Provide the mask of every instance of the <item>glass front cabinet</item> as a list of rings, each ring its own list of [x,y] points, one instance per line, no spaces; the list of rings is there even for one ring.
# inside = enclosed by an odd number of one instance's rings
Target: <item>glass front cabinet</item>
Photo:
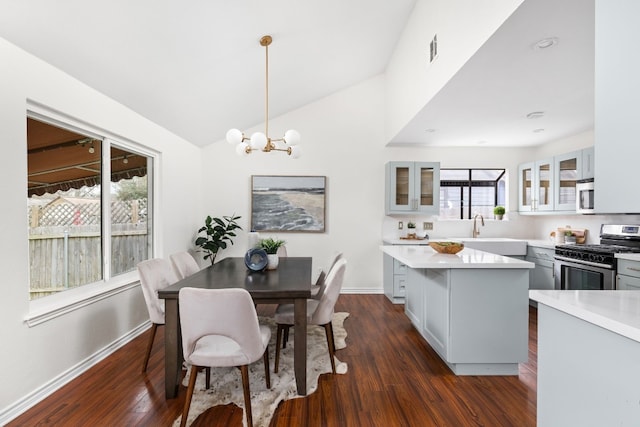
[[[538,161],[521,164],[518,168],[519,178],[519,197],[518,210],[522,212],[529,212],[550,211],[554,210],[554,194],[553,190],[554,186],[554,163],[553,159],[547,159]]]
[[[554,202],[555,206],[554,210],[559,211],[576,211],[576,203],[577,191],[576,186],[577,180],[582,178],[582,171],[583,167],[581,150],[554,157],[555,167],[555,181],[557,184],[554,189]]]
[[[519,199],[518,208],[520,212],[546,212],[550,211],[563,212],[571,211],[575,212],[577,192],[576,185],[578,180],[594,177],[594,151],[593,146],[583,149],[555,156],[553,158],[520,164],[518,168],[519,177],[518,182],[519,186],[518,195]]]
[[[386,204],[385,211],[386,215],[416,213],[435,215],[439,214],[440,176],[440,164],[436,162],[389,162],[386,166]]]

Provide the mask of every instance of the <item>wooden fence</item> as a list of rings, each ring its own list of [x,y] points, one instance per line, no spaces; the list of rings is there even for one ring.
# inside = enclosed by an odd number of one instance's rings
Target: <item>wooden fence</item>
[[[31,225],[29,232],[30,290],[30,299],[35,299],[62,291],[103,280],[102,259],[101,225],[99,220],[93,220],[94,216],[84,215],[92,208],[82,207],[70,211],[68,215],[58,215],[57,221],[50,221],[52,215],[43,210],[35,214],[30,211]],[[133,270],[139,262],[148,259],[149,249],[149,234],[145,218],[140,218],[138,204],[134,203],[133,214],[124,215],[124,220],[129,222],[112,224],[110,267],[112,276]],[[58,223],[58,225],[34,226],[39,222],[33,221],[34,216],[39,217],[44,224]],[[58,213],[65,208],[55,207]]]

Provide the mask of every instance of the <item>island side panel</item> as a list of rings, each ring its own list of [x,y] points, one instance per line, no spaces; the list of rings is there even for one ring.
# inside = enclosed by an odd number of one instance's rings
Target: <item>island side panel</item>
[[[528,332],[529,300],[528,296],[529,276],[529,269],[489,269],[467,270],[458,269],[450,271],[451,297],[450,333],[452,338],[449,353],[450,363],[519,363],[528,361]]]
[[[528,269],[408,269],[405,305],[405,312],[418,331],[457,375],[517,375],[518,363],[526,361],[528,356]]]
[[[538,426],[566,426],[570,425],[589,426],[640,426],[640,389],[638,385],[640,378],[640,343],[545,305],[538,302],[538,367],[537,414]]]

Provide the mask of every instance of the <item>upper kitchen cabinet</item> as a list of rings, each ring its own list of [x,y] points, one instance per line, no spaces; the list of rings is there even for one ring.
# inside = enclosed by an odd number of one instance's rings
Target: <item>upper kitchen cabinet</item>
[[[582,150],[582,179],[587,179],[594,178],[595,174],[595,164],[594,160],[595,156],[595,147],[591,146]]]
[[[389,162],[386,166],[386,204],[385,211],[387,215],[414,213],[437,215],[439,211],[440,175],[440,164],[436,162]]]
[[[640,157],[640,145],[636,141],[638,133],[638,102],[640,102],[640,56],[634,54],[640,37],[640,28],[637,21],[640,14],[640,1],[617,1],[595,0],[595,124],[594,129],[596,160],[596,176],[594,182],[594,205],[595,213],[640,213],[640,198],[635,196],[632,188],[640,179],[640,169],[637,162]],[[622,187],[630,184],[629,188]]]
[[[554,210],[559,211],[576,211],[576,199],[577,195],[576,184],[578,180],[582,178],[583,173],[582,151],[576,151],[566,154],[554,157],[554,181],[556,184],[554,187]]]
[[[519,175],[518,208],[519,212],[536,212],[553,211],[554,207],[553,199],[554,191],[554,168],[555,164],[553,159],[534,161],[519,165],[518,170]]]
[[[518,208],[519,212],[546,214],[556,212],[560,213],[575,212],[577,192],[576,185],[578,180],[594,177],[594,146],[555,156],[553,158],[526,163],[519,165],[519,190],[518,195],[519,199]]]

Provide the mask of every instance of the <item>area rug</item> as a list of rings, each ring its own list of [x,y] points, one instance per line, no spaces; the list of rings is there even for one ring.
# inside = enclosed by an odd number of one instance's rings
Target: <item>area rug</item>
[[[277,407],[281,401],[299,397],[297,393],[293,366],[294,330],[289,335],[289,342],[285,349],[281,349],[278,374],[274,373],[276,326],[274,318],[260,317],[260,323],[270,325],[272,332],[269,350],[271,381],[271,389],[266,388],[264,376],[264,364],[262,359],[250,365],[249,370],[253,423],[257,427],[268,426]],[[211,388],[206,391],[204,371],[198,375],[187,422],[189,426],[201,413],[214,406],[233,403],[243,409],[243,425],[246,426],[246,418],[240,371],[235,368],[212,368],[211,373]],[[316,392],[319,376],[324,373],[332,373],[324,329],[318,326],[308,326],[307,345],[307,384],[308,394]],[[343,324],[349,313],[344,312],[335,313],[332,321],[334,332],[336,350],[345,348],[347,334]],[[339,361],[336,356],[336,372],[344,375],[347,371],[347,364]],[[186,387],[188,383],[188,372],[182,384]],[[173,425],[179,426],[181,417],[177,417]]]

